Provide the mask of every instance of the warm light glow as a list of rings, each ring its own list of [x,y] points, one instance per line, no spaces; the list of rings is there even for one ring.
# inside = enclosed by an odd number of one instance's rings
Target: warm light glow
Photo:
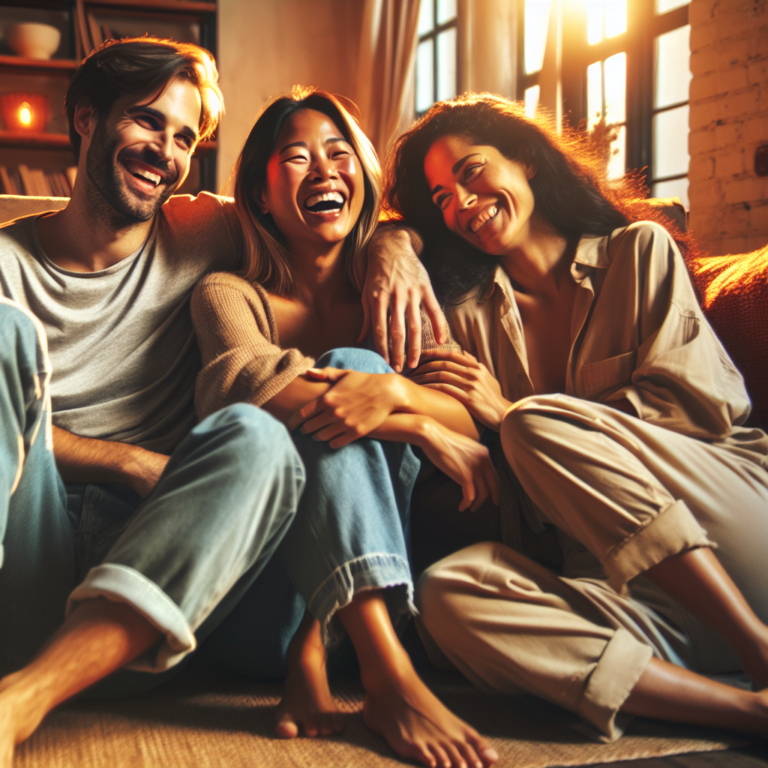
[[[24,101],[19,108],[19,122],[24,126],[30,126],[33,118],[32,111],[30,104]]]

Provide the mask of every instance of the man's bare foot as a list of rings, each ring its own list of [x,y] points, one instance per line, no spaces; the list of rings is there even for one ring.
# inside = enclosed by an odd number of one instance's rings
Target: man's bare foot
[[[288,669],[283,697],[275,712],[276,733],[283,738],[295,738],[302,727],[307,736],[340,734],[344,728],[343,716],[336,707],[329,689],[326,670],[326,654],[321,637],[320,624],[307,612],[291,642],[288,653]]]
[[[419,761],[431,768],[485,768],[497,762],[498,754],[476,730],[449,711],[421,680],[413,668],[405,652],[396,669],[381,670],[381,674],[364,673],[363,682],[367,693],[364,708],[364,718],[367,725],[386,739],[393,750],[403,757]]]
[[[0,768],[12,768],[15,746],[30,736],[38,726],[47,712],[47,703],[42,696],[36,696],[34,688],[26,685],[23,673],[17,672],[0,680]]]

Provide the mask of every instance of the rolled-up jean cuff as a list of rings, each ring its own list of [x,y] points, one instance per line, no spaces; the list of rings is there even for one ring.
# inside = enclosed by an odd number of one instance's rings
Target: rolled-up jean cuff
[[[653,656],[653,651],[651,647],[640,642],[625,629],[619,628],[608,643],[590,676],[578,710],[582,718],[596,730],[585,729],[589,735],[599,741],[608,742],[618,739],[623,733],[631,718],[618,712],[621,708]]]
[[[400,586],[405,587],[402,599],[393,601],[392,595],[387,595],[387,604],[395,625],[400,616],[405,614],[414,615],[418,613],[414,603],[414,589],[408,561],[400,555],[387,553],[371,553],[349,561],[340,566],[325,579],[309,601],[308,607],[313,616],[321,623],[323,643],[329,648],[335,647],[341,639],[343,634],[340,624],[332,621],[337,610],[349,604],[357,592],[366,590],[383,589]]]
[[[145,672],[161,672],[172,667],[196,647],[196,640],[182,611],[160,587],[136,570],[121,564],[107,563],[92,568],[82,583],[69,595],[65,615],[70,615],[78,603],[88,599],[102,597],[115,602],[121,602],[130,606],[165,636],[160,645],[133,661],[127,668]]]
[[[698,547],[716,547],[707,537],[706,531],[699,524],[684,501],[678,500],[664,509],[645,525],[615,547],[601,560],[612,587],[621,594],[625,594],[627,582],[671,556],[685,552]]]

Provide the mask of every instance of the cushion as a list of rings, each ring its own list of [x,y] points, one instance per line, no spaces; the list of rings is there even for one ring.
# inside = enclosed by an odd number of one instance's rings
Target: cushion
[[[768,425],[768,245],[751,253],[720,256],[705,256],[690,260],[688,265],[705,314],[744,378],[747,390],[752,400],[753,410],[748,423],[766,429]]]
[[[64,208],[69,201],[69,198],[57,197],[43,197],[12,195],[0,195],[0,224],[7,222],[20,217],[46,211]]]

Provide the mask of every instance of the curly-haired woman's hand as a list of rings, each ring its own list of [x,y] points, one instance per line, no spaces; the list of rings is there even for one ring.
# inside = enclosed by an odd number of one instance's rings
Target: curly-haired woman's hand
[[[499,504],[498,478],[487,448],[479,442],[453,431],[431,419],[425,419],[422,429],[423,439],[417,442],[432,462],[442,471],[461,486],[463,498],[458,511],[469,509],[474,512],[490,497],[495,505]]]
[[[504,415],[511,403],[502,396],[499,383],[490,373],[485,365],[481,363],[472,355],[466,352],[445,351],[423,353],[419,366],[408,377],[413,381],[421,385],[447,393],[461,402],[477,421],[498,432]]]

